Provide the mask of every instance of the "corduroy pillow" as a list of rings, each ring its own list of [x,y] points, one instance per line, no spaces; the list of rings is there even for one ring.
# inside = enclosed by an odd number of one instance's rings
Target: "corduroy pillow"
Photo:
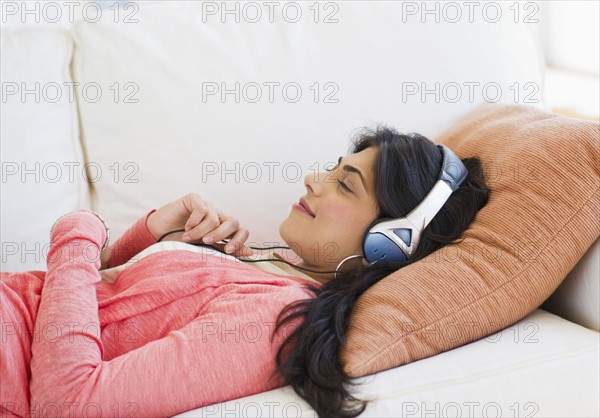
[[[452,244],[388,276],[369,289],[359,298],[351,316],[347,338],[342,347],[341,358],[345,372],[354,377],[367,375],[429,357],[485,337],[517,322],[539,307],[554,291],[600,234],[597,211],[600,206],[600,125],[557,115],[522,105],[485,104],[462,118],[433,142],[449,146],[460,158],[475,156],[481,158],[490,192],[489,200],[463,235],[462,242]]]

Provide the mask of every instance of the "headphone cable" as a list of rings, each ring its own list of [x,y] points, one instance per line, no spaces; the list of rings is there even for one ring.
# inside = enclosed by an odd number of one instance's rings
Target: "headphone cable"
[[[285,263],[289,265],[294,268],[307,271],[316,273],[323,274],[337,273],[337,270],[331,271],[319,271],[303,267],[298,266],[285,260],[279,259],[273,259],[251,260],[243,260],[238,258],[239,261],[251,263],[270,261],[281,262]],[[249,246],[249,248],[257,250],[282,249],[291,249],[290,247],[284,246],[261,247],[257,247]],[[185,232],[185,229],[177,229],[168,232],[162,235],[156,242],[159,242],[165,237],[170,234],[178,232]],[[206,244],[190,244],[197,246],[206,246],[214,249],[218,251],[220,250]],[[226,244],[230,241],[220,240],[225,242]]]

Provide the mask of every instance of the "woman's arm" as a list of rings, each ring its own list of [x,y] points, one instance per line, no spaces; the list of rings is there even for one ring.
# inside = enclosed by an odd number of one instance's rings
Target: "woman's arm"
[[[85,250],[101,249],[106,234],[102,223],[92,214],[82,210],[61,220],[54,229],[48,260],[48,268],[36,322],[32,351],[30,392],[32,407],[42,411],[60,408],[61,415],[140,416],[170,416],[193,408],[272,389],[284,385],[282,379],[268,380],[275,367],[275,354],[285,335],[279,334],[271,344],[271,335],[277,314],[289,302],[306,296],[300,288],[245,284],[243,293],[228,292],[206,303],[197,319],[180,329],[172,331],[165,337],[109,361],[102,361],[103,354],[95,286],[100,279],[98,258],[88,261]],[[218,270],[231,269],[230,275],[240,270],[236,263],[224,264],[218,257],[208,257],[206,275]]]
[[[164,240],[173,240],[191,243],[206,243],[235,256],[248,256],[253,254],[253,250],[244,245],[249,236],[249,231],[239,225],[238,220],[215,209],[211,203],[202,199],[196,193],[190,193],[175,201],[151,211],[138,220],[124,233],[122,237],[103,251],[101,255],[101,270],[121,265],[149,246],[156,243],[164,233],[184,228],[186,232],[178,232],[167,235]],[[227,245],[217,243],[226,238],[230,239]],[[203,240],[209,235],[213,240],[209,242]],[[232,247],[229,252],[226,247]],[[185,241],[186,236],[191,238]]]
[[[245,228],[240,226],[239,221],[235,218],[225,214],[218,210],[209,202],[201,198],[198,194],[190,193],[175,201],[161,207],[147,219],[147,229],[158,240],[162,235],[175,230],[186,230],[182,232],[172,233],[163,238],[167,240],[174,240],[191,243],[208,244],[236,257],[253,255],[253,249],[244,245],[249,236],[249,231]],[[227,245],[217,243],[224,239],[229,239]],[[210,241],[205,240],[210,237]]]
[[[125,263],[134,256],[146,248],[156,243],[156,239],[149,230],[147,224],[148,219],[152,213],[156,212],[156,208],[149,212],[137,220],[119,239],[104,250],[101,255],[101,270],[118,266]]]

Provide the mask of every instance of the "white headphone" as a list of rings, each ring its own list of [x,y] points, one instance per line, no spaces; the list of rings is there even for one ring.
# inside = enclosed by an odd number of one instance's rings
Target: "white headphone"
[[[423,231],[443,206],[452,193],[457,190],[460,185],[467,177],[468,171],[460,159],[447,147],[443,145],[437,145],[443,155],[443,160],[440,174],[438,180],[424,199],[404,218],[377,220],[370,225],[363,239],[362,246],[365,257],[370,265],[374,264],[379,261],[406,261],[409,256],[413,254],[419,244],[420,238]]]

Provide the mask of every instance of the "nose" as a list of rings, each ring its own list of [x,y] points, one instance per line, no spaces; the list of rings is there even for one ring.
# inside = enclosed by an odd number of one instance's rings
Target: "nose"
[[[313,195],[318,196],[322,193],[322,177],[323,173],[311,172],[305,176],[304,181],[305,186],[307,190],[311,191]]]

